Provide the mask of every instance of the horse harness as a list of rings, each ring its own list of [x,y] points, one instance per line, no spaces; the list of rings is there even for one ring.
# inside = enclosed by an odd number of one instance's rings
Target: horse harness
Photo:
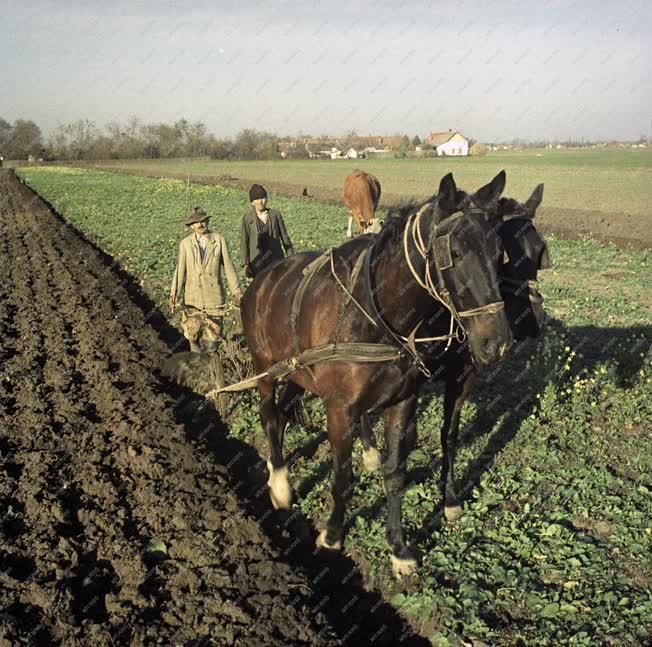
[[[505,306],[502,301],[463,311],[457,310],[449,293],[444,287],[442,271],[453,266],[450,248],[450,233],[436,237],[436,229],[464,215],[465,204],[460,205],[460,210],[450,215],[438,224],[434,232],[434,256],[437,281],[433,280],[430,270],[430,248],[424,244],[420,227],[422,215],[433,205],[429,201],[409,218],[403,234],[404,255],[411,273],[419,285],[424,289],[450,313],[450,327],[447,335],[416,338],[416,333],[424,321],[419,322],[407,337],[396,333],[383,317],[375,302],[371,278],[371,267],[376,241],[364,249],[355,262],[346,287],[336,272],[334,250],[329,250],[309,264],[303,271],[303,277],[294,296],[291,313],[292,344],[296,355],[291,361],[298,361],[297,368],[311,368],[299,359],[303,357],[299,345],[297,329],[303,298],[310,282],[329,260],[331,273],[345,296],[340,302],[334,344],[329,344],[326,353],[339,355],[339,361],[365,361],[356,343],[339,343],[339,334],[347,307],[352,301],[375,328],[379,321],[397,344],[368,343],[364,344],[366,350],[377,346],[396,360],[409,355],[416,366],[428,379],[432,375],[417,352],[416,343],[443,341],[447,342],[440,356],[447,352],[454,338],[462,343],[467,336],[461,319],[482,314],[494,314]],[[372,311],[371,315],[353,295],[360,273],[364,273],[368,289],[368,298]],[[424,279],[420,277],[410,259],[409,246],[409,234],[410,230],[414,245],[425,262]],[[322,360],[313,357],[315,363]]]
[[[311,367],[319,362],[344,361],[362,363],[389,362],[411,357],[414,366],[428,378],[432,376],[416,349],[416,344],[437,341],[448,341],[440,356],[448,350],[454,338],[461,342],[467,337],[461,319],[482,314],[494,314],[504,307],[503,301],[464,311],[457,311],[445,286],[442,271],[453,266],[450,248],[450,233],[436,237],[436,229],[462,216],[464,204],[460,206],[460,210],[450,215],[438,224],[433,233],[435,242],[428,247],[424,244],[420,229],[421,217],[433,203],[429,202],[423,205],[416,214],[409,217],[403,236],[404,255],[411,273],[419,285],[451,314],[449,334],[440,336],[417,338],[416,333],[423,321],[418,324],[407,337],[397,334],[384,319],[377,307],[371,285],[371,268],[376,240],[362,251],[353,266],[347,285],[342,282],[335,269],[335,256],[332,248],[307,265],[303,270],[303,276],[295,293],[291,308],[290,323],[294,356],[274,363],[266,372],[230,386],[210,392],[214,394],[229,391],[238,391],[255,386],[260,378],[267,377],[281,381],[295,371],[305,369],[314,377]],[[298,325],[303,299],[311,281],[330,260],[331,273],[344,295],[339,305],[335,342],[301,351],[299,347]],[[339,335],[346,308],[352,301],[375,328],[381,324],[397,344],[359,342],[339,342]],[[360,274],[364,274],[368,288],[368,300],[371,304],[372,314],[353,296]],[[410,259],[408,243],[410,230],[415,247],[425,262],[424,278],[420,277]],[[430,270],[431,247],[435,247],[434,256],[437,281],[433,280]]]

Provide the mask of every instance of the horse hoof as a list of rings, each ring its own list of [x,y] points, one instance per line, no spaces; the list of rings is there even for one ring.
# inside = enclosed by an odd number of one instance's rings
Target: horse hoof
[[[381,459],[380,452],[375,447],[371,447],[371,448],[367,450],[363,450],[363,466],[366,472],[373,472],[377,470],[381,465]]]
[[[270,497],[272,504],[275,509],[290,509],[292,500],[292,495],[288,477],[288,470],[287,466],[275,470],[268,459],[267,466],[270,474],[268,482]]]
[[[404,576],[408,576],[415,572],[417,567],[417,561],[413,557],[407,558],[401,558],[391,554],[392,567],[392,571],[395,578],[399,579]]]
[[[316,546],[322,548],[335,551],[340,551],[342,548],[342,544],[340,540],[337,540],[335,543],[331,544],[327,541],[327,530],[322,530],[319,534],[316,539]]]
[[[445,517],[448,522],[453,522],[462,515],[463,509],[461,505],[457,505],[453,506],[445,506],[444,513],[445,513]]]

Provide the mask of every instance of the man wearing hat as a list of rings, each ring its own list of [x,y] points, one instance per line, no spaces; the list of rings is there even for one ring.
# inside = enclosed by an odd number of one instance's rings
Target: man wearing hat
[[[282,217],[279,211],[267,208],[267,192],[260,184],[253,184],[249,191],[249,197],[252,207],[250,211],[244,215],[241,224],[241,242],[240,246],[242,266],[244,267],[246,276],[252,278],[276,260],[292,255],[294,251]]]
[[[238,277],[223,236],[208,230],[208,214],[200,207],[195,207],[187,216],[185,224],[192,229],[192,233],[180,241],[179,252],[168,303],[170,315],[183,295],[184,309],[180,318],[184,335],[189,340],[191,351],[200,352],[202,343],[207,352],[217,351],[217,343],[222,331],[222,317],[225,298],[221,277],[223,267],[231,292],[238,301],[242,297]]]

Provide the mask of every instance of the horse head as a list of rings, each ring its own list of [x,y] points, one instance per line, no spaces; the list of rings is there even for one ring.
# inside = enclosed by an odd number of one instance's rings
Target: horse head
[[[488,184],[470,196],[458,190],[451,174],[446,175],[441,182],[430,220],[427,257],[428,269],[435,288],[433,296],[441,297],[467,335],[474,359],[481,364],[491,364],[501,359],[512,344],[513,338],[505,312],[499,284],[497,260],[502,254],[502,245],[493,225],[497,220],[498,199],[505,185],[505,174],[503,170]]]
[[[532,222],[543,196],[543,184],[539,184],[525,203],[521,203],[511,198],[500,198],[498,205],[498,216],[500,220],[498,231],[504,247],[504,254],[499,272],[501,289],[509,322],[515,337],[519,341],[529,337],[533,338],[538,336],[542,330],[544,319],[543,297],[539,291],[537,279],[538,271],[552,267],[547,245]]]

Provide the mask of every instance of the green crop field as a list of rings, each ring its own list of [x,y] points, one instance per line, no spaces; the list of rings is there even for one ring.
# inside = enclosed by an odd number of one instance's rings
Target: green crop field
[[[652,360],[651,299],[652,272],[649,251],[626,251],[587,239],[571,241],[548,238],[555,268],[540,274],[550,320],[545,336],[518,346],[505,361],[483,374],[463,412],[456,472],[466,500],[464,514],[454,525],[442,522],[438,478],[442,408],[440,385],[428,386],[420,398],[417,450],[411,455],[404,507],[405,528],[424,556],[417,576],[397,582],[391,578],[389,552],[384,539],[385,500],[381,475],[361,473],[361,448],[355,445],[356,489],[348,514],[346,549],[365,574],[367,587],[380,591],[433,645],[459,645],[473,640],[502,645],[646,645],[652,640]],[[133,273],[162,307],[173,270],[179,238],[187,232],[180,223],[189,202],[184,181],[158,180],[82,169],[49,167],[20,169],[19,174],[61,214]],[[608,159],[575,152],[539,157],[528,155],[448,161],[463,185],[478,186],[504,165],[510,178],[506,194],[523,198],[538,181],[546,181],[546,193],[565,204],[606,204],[609,210],[646,210],[651,196],[649,153],[622,152]],[[301,510],[320,527],[330,506],[330,452],[323,435],[325,422],[321,405],[312,399],[307,405],[310,428],[291,428],[286,435],[286,455],[294,454],[291,476]],[[347,215],[339,206],[277,196],[272,204],[282,211],[298,252],[343,243]],[[232,187],[192,185],[191,204],[201,204],[211,216],[211,227],[223,233],[236,258],[239,222],[248,205],[246,193]],[[385,182],[388,191],[428,193],[436,188],[430,179],[442,176],[440,160],[423,161],[365,162],[367,170],[394,178]],[[314,171],[314,182],[336,187],[352,163],[283,162],[268,171],[277,177],[298,168]],[[252,393],[243,394],[230,434],[264,448]],[[198,173],[229,173],[265,182],[266,163],[210,163]],[[307,452],[310,441],[322,434],[323,443]]]
[[[392,196],[427,196],[435,193],[441,176],[451,170],[460,185],[466,188],[479,187],[504,167],[508,172],[508,193],[524,200],[538,182],[544,182],[546,186],[545,208],[558,208],[614,214],[627,213],[649,215],[652,202],[652,149],[583,150],[547,150],[505,151],[492,152],[485,157],[371,160],[248,161],[122,160],[102,163],[107,166],[163,176],[173,175],[212,178],[231,176],[244,182],[271,182],[331,190],[335,198],[342,187],[344,177],[356,167],[377,175],[385,193]]]

